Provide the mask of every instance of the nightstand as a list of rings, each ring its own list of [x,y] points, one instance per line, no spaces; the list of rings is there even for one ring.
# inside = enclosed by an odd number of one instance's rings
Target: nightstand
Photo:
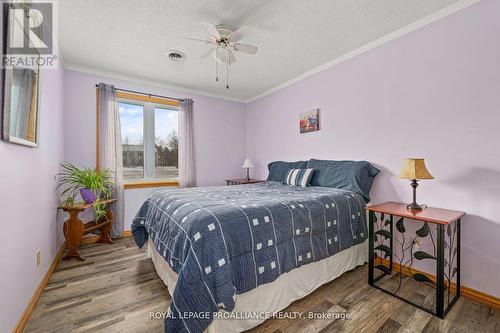
[[[265,182],[265,180],[260,180],[249,178],[244,178],[242,179],[226,179],[226,185],[234,185],[251,184]]]
[[[458,211],[430,207],[424,210],[414,211],[407,210],[407,204],[391,202],[366,207],[369,215],[369,269],[368,284],[438,317],[443,319],[460,296],[460,222],[465,213]],[[435,288],[435,297],[431,297],[425,302],[417,302],[407,298],[408,294],[403,296],[402,282],[408,278],[412,278],[419,282]],[[416,269],[412,266],[415,262],[436,265],[435,276]],[[399,272],[398,276],[392,275]]]

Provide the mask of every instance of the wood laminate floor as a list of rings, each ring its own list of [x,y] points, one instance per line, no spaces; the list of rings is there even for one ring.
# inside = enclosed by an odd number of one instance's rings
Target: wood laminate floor
[[[163,319],[150,319],[150,312],[166,310],[170,302],[168,291],[156,273],[152,263],[143,250],[139,250],[130,238],[118,240],[113,245],[97,244],[83,246],[81,253],[88,259],[84,262],[62,261],[52,276],[24,332],[163,332]],[[271,319],[251,330],[252,333],[271,332],[398,332],[500,332],[500,311],[465,298],[459,299],[444,321],[367,285],[367,265],[364,265],[321,287],[306,297],[291,304],[284,312],[322,313],[326,312],[349,313],[350,319],[345,320],[307,319]],[[403,285],[400,292],[423,304],[432,304],[433,289],[415,285],[409,278]],[[395,278],[385,283],[394,283]]]

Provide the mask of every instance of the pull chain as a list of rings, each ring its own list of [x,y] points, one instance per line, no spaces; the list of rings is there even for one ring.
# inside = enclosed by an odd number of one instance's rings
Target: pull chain
[[[219,47],[217,44],[216,53],[216,82],[220,81],[219,80],[218,75],[218,69],[219,65],[217,64],[219,64],[218,60],[219,56]]]
[[[229,89],[229,67],[231,58],[230,57],[230,51],[228,48],[228,57],[226,65],[226,89]]]

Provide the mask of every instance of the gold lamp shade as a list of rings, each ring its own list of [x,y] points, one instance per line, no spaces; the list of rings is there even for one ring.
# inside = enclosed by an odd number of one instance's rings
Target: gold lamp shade
[[[427,169],[423,158],[408,158],[405,159],[403,168],[399,176],[400,179],[415,179],[419,180],[428,179],[432,179],[434,178]]]

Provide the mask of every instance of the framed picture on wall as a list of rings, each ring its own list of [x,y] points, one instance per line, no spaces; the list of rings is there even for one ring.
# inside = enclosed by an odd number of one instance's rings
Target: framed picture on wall
[[[317,131],[320,129],[320,110],[319,108],[307,111],[301,113],[299,121],[300,133],[306,133],[310,132]]]

